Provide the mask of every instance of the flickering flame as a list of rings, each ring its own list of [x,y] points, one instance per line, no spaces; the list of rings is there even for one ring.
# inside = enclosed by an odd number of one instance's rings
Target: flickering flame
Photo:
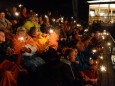
[[[14,13],[16,14],[14,15],[19,16],[19,13],[17,12]]]
[[[100,65],[100,69],[103,73],[104,72],[106,71],[106,67],[102,65],[101,67]]]
[[[24,41],[24,37],[19,37],[18,40],[20,41]]]

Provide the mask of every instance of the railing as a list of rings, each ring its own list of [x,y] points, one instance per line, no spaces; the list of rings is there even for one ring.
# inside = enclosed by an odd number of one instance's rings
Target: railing
[[[115,43],[115,41],[111,34],[110,33],[111,40],[112,38],[113,43]]]
[[[105,35],[106,37],[103,42],[104,51],[103,54],[104,59],[100,62],[100,66],[103,65],[105,66],[107,71],[106,72],[100,71],[99,70],[100,79],[99,77],[100,81],[98,86],[114,86],[115,75],[114,77],[115,73],[114,73],[115,59],[115,41],[111,34],[108,35]],[[114,54],[113,52],[114,50]]]

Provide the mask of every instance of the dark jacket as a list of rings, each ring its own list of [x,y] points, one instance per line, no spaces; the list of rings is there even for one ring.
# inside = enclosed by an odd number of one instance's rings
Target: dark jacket
[[[82,83],[81,83],[83,79],[81,73],[73,66],[75,65],[68,62],[68,61],[64,59],[64,60],[61,61],[57,63],[57,65],[55,67],[56,71],[55,72],[55,78],[57,85],[58,86],[82,86]]]

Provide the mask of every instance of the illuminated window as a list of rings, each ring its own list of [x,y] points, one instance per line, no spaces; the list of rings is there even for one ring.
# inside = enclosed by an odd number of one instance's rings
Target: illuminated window
[[[95,15],[94,11],[90,11],[90,16],[93,16],[91,17],[95,16]]]
[[[113,20],[115,20],[115,0],[95,0],[93,1],[88,1],[89,4],[90,2],[89,7],[89,22],[92,21],[90,22],[97,20],[99,20],[100,22],[100,20],[104,22],[109,22]],[[105,3],[101,3],[101,4],[97,2],[114,2],[110,4],[108,3],[109,4]]]

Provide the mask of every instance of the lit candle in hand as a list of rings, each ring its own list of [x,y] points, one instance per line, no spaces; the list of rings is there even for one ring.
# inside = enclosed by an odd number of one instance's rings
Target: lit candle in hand
[[[100,65],[100,69],[103,73],[104,72],[106,71],[106,67],[102,65],[101,67]]]
[[[52,33],[54,32],[53,29],[50,29],[49,32]]]
[[[92,52],[95,53],[98,51],[95,49],[93,49]]]
[[[19,13],[17,12],[15,12],[15,16],[19,16]]]
[[[22,42],[23,40],[24,42],[24,37],[19,37],[18,40]]]

